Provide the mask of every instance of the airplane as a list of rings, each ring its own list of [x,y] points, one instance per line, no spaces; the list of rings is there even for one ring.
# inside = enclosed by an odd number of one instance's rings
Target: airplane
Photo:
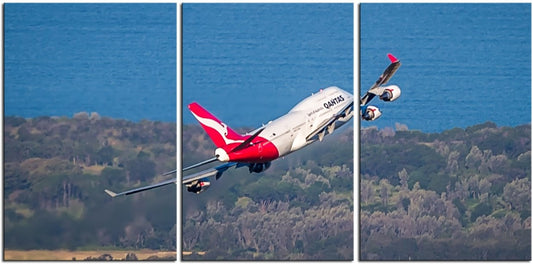
[[[183,172],[217,161],[224,164],[182,177],[181,181],[187,188],[187,192],[200,193],[208,189],[211,184],[209,178],[214,176],[217,181],[228,168],[248,167],[250,173],[259,173],[268,169],[273,161],[289,154],[317,141],[322,141],[326,134],[331,134],[337,129],[349,121],[353,116],[353,95],[335,86],[330,86],[306,98],[293,107],[288,113],[258,128],[243,135],[238,133],[205,109],[195,101],[187,106],[190,111],[216,146],[213,157],[206,160],[184,168]],[[395,101],[401,93],[399,87],[395,85],[383,87],[399,67],[400,63],[392,54],[388,54],[391,63],[376,82],[360,100],[361,119],[372,121],[378,118],[381,114],[380,110],[374,106],[366,105],[377,95],[382,101]],[[177,179],[173,178],[159,183],[118,193],[107,190],[104,191],[112,197],[127,195],[176,183]],[[161,175],[167,175],[177,172],[175,170]]]

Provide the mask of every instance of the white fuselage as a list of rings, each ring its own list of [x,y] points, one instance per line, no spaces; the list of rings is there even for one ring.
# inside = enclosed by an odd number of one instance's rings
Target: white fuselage
[[[348,105],[353,103],[353,95],[337,87],[329,87],[304,99],[286,114],[268,123],[260,136],[273,143],[277,149],[280,157],[302,148],[316,141],[319,137],[306,138],[322,124]],[[339,119],[335,123],[334,130],[350,120],[353,115],[351,114]]]

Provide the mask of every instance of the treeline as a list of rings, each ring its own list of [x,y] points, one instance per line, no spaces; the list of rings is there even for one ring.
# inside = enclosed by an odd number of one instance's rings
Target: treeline
[[[61,118],[41,117],[29,119],[14,117],[4,117],[4,248],[9,249],[54,249],[147,248],[161,250],[176,250],[176,193],[174,187],[167,187],[158,192],[147,192],[132,196],[111,199],[103,190],[108,189],[120,191],[161,180],[158,174],[175,169],[176,159],[176,124],[143,120],[137,123],[101,117],[97,114],[78,113],[72,118]]]
[[[512,128],[486,123],[464,129],[456,129],[430,134],[417,131],[369,128],[361,131],[359,191],[353,188],[353,130],[347,127],[304,149],[272,163],[271,169],[259,174],[250,174],[246,167],[228,171],[218,180],[213,180],[211,188],[200,195],[189,193],[182,186],[182,250],[203,253],[183,255],[182,259],[215,260],[265,259],[270,260],[353,260],[353,227],[359,223],[359,257],[364,260],[530,260],[531,204],[531,127],[527,125]],[[174,186],[113,199],[104,194],[103,189],[122,190],[165,180],[157,174],[175,169],[176,157],[176,124],[150,121],[132,122],[101,117],[96,114],[79,113],[72,118],[28,118],[4,117],[4,248],[9,249],[87,249],[116,248],[176,250],[176,194]],[[182,128],[182,161],[185,166],[213,157],[214,145],[198,125],[187,125]],[[354,219],[354,193],[359,196],[359,222]]]
[[[273,161],[271,166],[266,172],[249,174],[247,167],[229,170],[217,181],[213,180],[210,189],[198,195],[184,191],[183,195],[182,234],[182,250],[189,252],[206,252],[202,255],[194,254],[181,256],[185,260],[353,260],[353,232],[354,228],[353,195],[353,128],[346,127],[332,135],[326,136],[323,142],[317,142],[284,158]],[[184,126],[183,131],[183,154],[184,166],[212,157],[215,147],[198,126]],[[189,158],[188,153],[195,156]]]
[[[498,127],[492,123],[487,123],[462,129],[457,128],[439,133],[428,134],[416,131],[368,128],[361,131],[360,192],[360,259],[365,260],[531,260],[531,125],[513,127]]]

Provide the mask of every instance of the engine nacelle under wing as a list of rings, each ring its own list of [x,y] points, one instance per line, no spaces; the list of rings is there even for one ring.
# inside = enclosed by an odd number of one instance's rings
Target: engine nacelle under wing
[[[381,112],[378,107],[370,105],[363,107],[361,115],[362,119],[366,120],[367,121],[373,121],[377,119],[381,116]]]
[[[401,89],[396,85],[389,85],[391,86],[387,86],[383,87],[383,92],[380,96],[379,98],[384,101],[389,102],[391,102],[399,98],[401,94]]]
[[[210,187],[210,181],[206,178],[201,179],[187,184],[186,183],[187,191],[196,193],[198,194],[206,190]]]

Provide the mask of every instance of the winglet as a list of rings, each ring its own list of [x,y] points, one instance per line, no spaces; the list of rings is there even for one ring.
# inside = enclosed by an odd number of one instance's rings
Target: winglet
[[[105,189],[105,191],[108,195],[112,197],[116,197],[117,195],[117,194],[109,190]]]
[[[390,53],[387,54],[387,55],[391,62],[392,63],[394,63],[398,61],[399,60]]]

